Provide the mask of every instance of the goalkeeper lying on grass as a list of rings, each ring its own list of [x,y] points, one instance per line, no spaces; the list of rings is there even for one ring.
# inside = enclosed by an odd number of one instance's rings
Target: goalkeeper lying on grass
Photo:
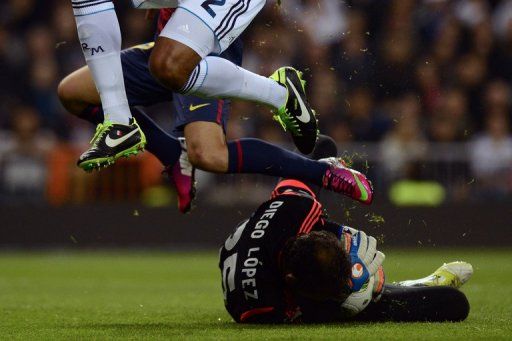
[[[458,288],[469,279],[473,271],[470,264],[462,262],[446,263],[431,275],[422,279],[391,284],[386,284],[382,264],[385,255],[378,251],[375,238],[369,237],[364,233],[326,219],[322,206],[313,190],[305,184],[296,180],[284,180],[277,185],[270,200],[262,204],[249,219],[239,225],[233,235],[228,238],[220,252],[220,264],[226,309],[237,322],[253,323],[328,322],[349,320],[382,321],[463,321],[469,313],[469,304],[465,296]],[[322,138],[317,146],[316,155],[336,155],[335,146],[331,139]]]

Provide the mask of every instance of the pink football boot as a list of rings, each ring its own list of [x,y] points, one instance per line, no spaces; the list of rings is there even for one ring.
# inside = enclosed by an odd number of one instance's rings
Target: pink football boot
[[[195,167],[189,162],[187,152],[185,138],[179,138],[182,149],[182,151],[178,162],[172,166],[168,166],[164,172],[168,175],[169,179],[174,186],[176,190],[178,198],[178,207],[180,211],[185,214],[190,212],[196,195],[195,178]]]
[[[323,188],[339,193],[343,194],[353,199],[368,205],[373,201],[373,188],[371,183],[364,174],[347,167],[341,158],[326,158],[318,161],[327,162],[330,166],[325,173],[323,180]]]

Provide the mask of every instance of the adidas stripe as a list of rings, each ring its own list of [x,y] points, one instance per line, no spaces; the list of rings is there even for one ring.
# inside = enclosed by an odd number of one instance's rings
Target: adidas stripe
[[[236,22],[240,16],[241,16],[246,13],[249,8],[251,0],[247,0],[247,2],[245,6],[242,10],[235,14],[235,16],[231,19],[231,23],[229,27],[221,32],[217,39],[221,40],[225,38],[224,37],[235,27]]]
[[[114,9],[114,3],[110,0],[72,0],[72,4],[73,10],[75,16],[82,16],[89,15],[105,11]]]

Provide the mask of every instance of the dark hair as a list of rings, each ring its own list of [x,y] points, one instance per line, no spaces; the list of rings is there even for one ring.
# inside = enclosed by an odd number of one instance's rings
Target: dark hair
[[[295,282],[292,289],[297,293],[307,293],[311,295],[342,299],[342,295],[350,277],[351,269],[351,264],[338,238],[332,233],[325,231],[316,231],[308,234],[303,234],[290,238],[287,242],[283,251],[281,261],[282,269],[285,275],[291,274],[295,277]]]

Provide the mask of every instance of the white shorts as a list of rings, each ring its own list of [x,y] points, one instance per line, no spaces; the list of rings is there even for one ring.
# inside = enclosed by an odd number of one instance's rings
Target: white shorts
[[[180,0],[179,6],[166,25],[160,35],[180,42],[190,47],[195,51],[203,58],[210,54],[221,54],[239,37],[265,5],[266,0]]]

